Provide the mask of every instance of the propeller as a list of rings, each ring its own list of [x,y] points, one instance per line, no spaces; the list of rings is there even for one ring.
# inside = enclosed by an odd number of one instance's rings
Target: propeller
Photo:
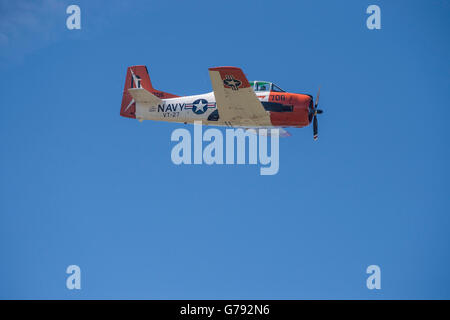
[[[320,94],[320,86],[316,97],[316,100],[312,109],[310,109],[309,117],[310,123],[311,121],[311,117],[313,121],[313,134],[314,140],[317,140],[318,138],[318,125],[317,114],[321,114],[324,112],[320,109],[318,109],[319,98]]]

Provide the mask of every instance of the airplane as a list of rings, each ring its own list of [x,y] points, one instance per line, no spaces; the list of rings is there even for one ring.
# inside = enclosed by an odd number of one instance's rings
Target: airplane
[[[274,83],[265,81],[255,81],[249,82],[240,68],[230,66],[209,68],[209,73],[212,85],[213,91],[208,93],[188,96],[179,96],[158,90],[153,88],[147,67],[143,65],[127,67],[126,77],[120,112],[121,116],[141,120],[152,120],[185,123],[193,123],[201,120],[203,125],[223,126],[236,128],[253,129],[260,134],[267,134],[267,130],[262,129],[276,128],[280,129],[279,136],[289,136],[290,134],[282,128],[291,127],[298,128],[308,126],[312,121],[314,141],[318,139],[318,126],[317,115],[323,112],[318,106],[320,91],[320,87],[314,103],[311,95],[286,92]]]

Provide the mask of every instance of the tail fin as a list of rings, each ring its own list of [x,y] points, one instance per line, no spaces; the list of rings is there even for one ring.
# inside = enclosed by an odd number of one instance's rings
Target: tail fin
[[[127,68],[126,78],[124,88],[121,107],[120,114],[122,116],[132,118],[136,118],[135,111],[136,113],[136,106],[135,101],[131,95],[128,91],[128,89],[133,88],[143,88],[145,89],[157,97],[161,99],[173,98],[178,96],[168,93],[154,89],[149,76],[148,71],[146,66],[132,66]]]

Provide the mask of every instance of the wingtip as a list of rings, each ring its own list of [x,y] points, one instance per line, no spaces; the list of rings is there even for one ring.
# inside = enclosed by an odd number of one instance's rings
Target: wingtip
[[[228,70],[241,70],[241,68],[230,66],[221,66],[217,67],[212,67],[208,69],[211,71]]]

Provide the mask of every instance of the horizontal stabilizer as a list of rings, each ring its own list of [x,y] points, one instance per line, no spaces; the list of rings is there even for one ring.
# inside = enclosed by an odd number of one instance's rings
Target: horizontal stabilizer
[[[129,88],[128,91],[136,102],[141,103],[143,103],[155,105],[162,104],[162,100],[157,97],[145,89],[141,87],[142,88]]]

